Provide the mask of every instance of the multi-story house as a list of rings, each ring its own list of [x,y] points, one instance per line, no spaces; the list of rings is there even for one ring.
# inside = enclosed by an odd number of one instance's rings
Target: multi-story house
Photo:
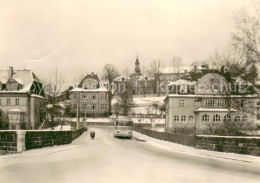
[[[13,130],[18,129],[36,129],[40,124],[43,120],[44,106],[45,99],[44,98],[44,93],[43,89],[42,84],[33,72],[29,70],[15,70],[11,67],[9,67],[9,70],[0,70],[0,111],[1,115],[0,124],[2,129],[8,129],[8,128]]]
[[[109,95],[108,91],[102,84],[99,79],[97,75],[93,73],[86,75],[83,80],[79,83],[78,88],[73,88],[75,89],[70,90],[70,113],[75,116],[79,111],[80,116],[95,117],[104,117],[109,115]]]
[[[171,83],[170,90],[170,94],[165,98],[166,108],[166,130],[176,132],[181,128],[194,128],[194,133],[199,134],[208,134],[210,129],[212,134],[212,126],[222,124],[225,120],[230,121],[231,120],[235,122],[241,121],[250,122],[255,125],[257,121],[257,96],[252,88],[245,82],[241,80],[238,80],[232,85],[221,75],[217,73],[210,73],[203,76],[196,82],[192,82],[186,81]]]

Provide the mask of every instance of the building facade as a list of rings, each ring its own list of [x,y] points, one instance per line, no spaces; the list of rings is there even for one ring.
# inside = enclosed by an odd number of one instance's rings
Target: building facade
[[[8,70],[0,70],[0,115],[1,129],[10,129],[14,130],[21,129],[37,129],[43,120],[44,116],[44,107],[45,101],[43,88],[42,84],[33,72],[29,70],[15,70],[15,72],[11,66]]]
[[[113,93],[116,94],[123,94],[124,92],[128,92],[128,94],[133,95],[142,95],[144,96],[149,94],[153,94],[155,93],[154,80],[153,78],[149,78],[149,77],[142,74],[140,67],[140,63],[138,57],[137,57],[135,62],[135,66],[134,73],[130,74],[130,76],[128,77],[124,76],[120,76],[115,79],[114,81],[114,85],[115,85]]]
[[[93,73],[91,73],[84,77],[84,79],[79,83],[78,88],[73,88],[75,89],[70,90],[70,114],[76,116],[77,112],[82,116],[91,117],[105,117],[109,115],[109,95],[108,91],[102,84],[99,79],[97,75]]]
[[[169,87],[175,88],[175,92],[167,96],[165,100],[166,106],[166,131],[179,132],[179,130],[184,128],[193,129],[193,133],[200,134],[214,134],[214,127],[223,124],[224,121],[231,121],[237,122],[241,121],[250,122],[253,124],[257,124],[257,107],[257,95],[251,90],[244,91],[246,83],[237,83],[237,90],[231,90],[227,95],[227,87],[231,86],[224,77],[216,73],[210,73],[203,76],[196,82],[182,82]]]

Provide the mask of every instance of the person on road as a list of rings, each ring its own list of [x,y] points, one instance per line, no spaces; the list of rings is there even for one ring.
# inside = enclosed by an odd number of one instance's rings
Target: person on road
[[[92,139],[93,140],[95,136],[95,132],[93,131],[91,131],[90,134],[90,136]]]

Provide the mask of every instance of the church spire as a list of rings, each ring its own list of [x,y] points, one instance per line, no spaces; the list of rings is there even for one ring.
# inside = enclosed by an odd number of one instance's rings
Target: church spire
[[[137,56],[135,64],[135,73],[140,74],[141,74],[140,65],[140,63],[138,57],[138,53],[137,51]]]

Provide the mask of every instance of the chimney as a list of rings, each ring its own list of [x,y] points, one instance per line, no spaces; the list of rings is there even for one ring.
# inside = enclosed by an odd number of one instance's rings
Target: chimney
[[[13,76],[13,67],[9,67],[9,76],[8,74],[9,78],[10,80]]]

